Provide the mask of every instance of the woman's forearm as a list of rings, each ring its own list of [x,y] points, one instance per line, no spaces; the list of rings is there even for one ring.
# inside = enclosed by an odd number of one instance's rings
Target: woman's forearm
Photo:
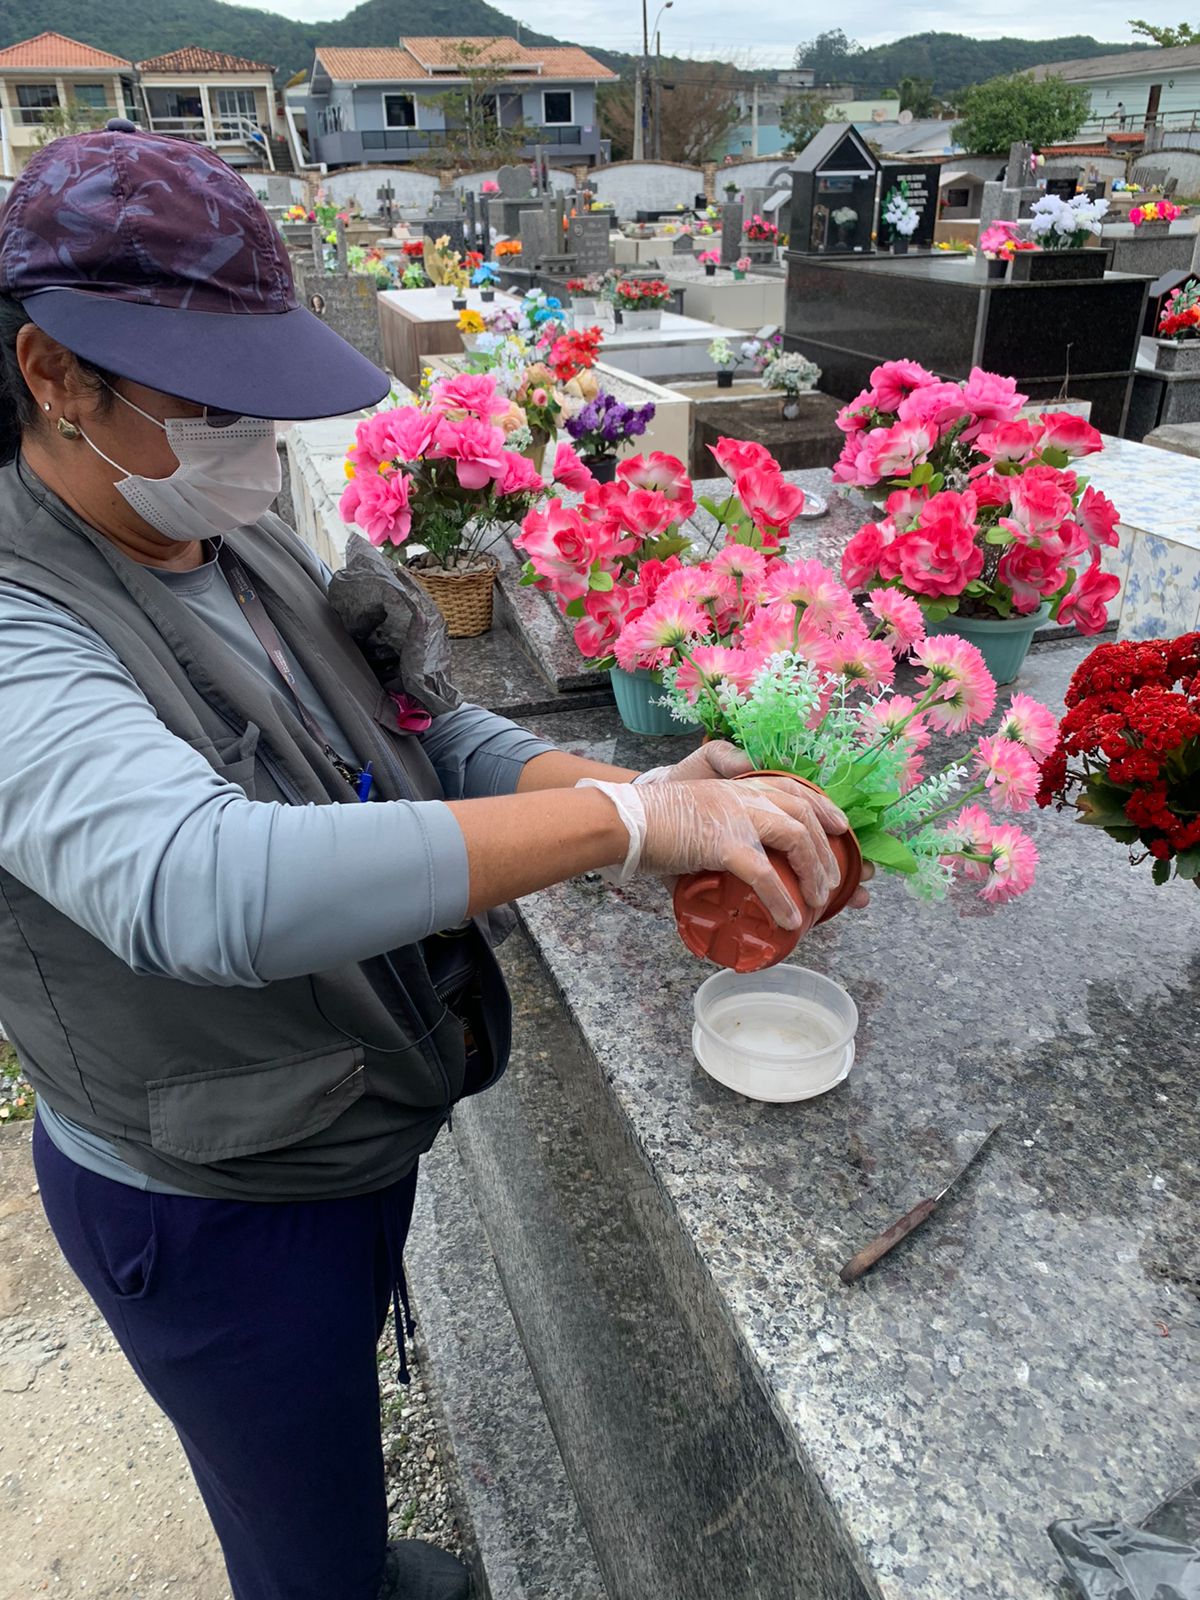
[[[553,750],[536,755],[525,764],[516,791],[521,794],[554,789],[572,789],[583,777],[617,783],[630,782],[637,776],[636,770],[613,766],[558,750]]]
[[[466,842],[469,872],[469,916],[585,872],[624,861],[630,838],[612,802],[599,790],[555,787],[486,799],[448,803]],[[615,775],[615,781],[624,781],[626,774],[565,755],[560,759],[588,768],[577,776]],[[530,767],[561,758],[549,753],[529,763]],[[563,782],[573,783],[576,778],[565,775]]]

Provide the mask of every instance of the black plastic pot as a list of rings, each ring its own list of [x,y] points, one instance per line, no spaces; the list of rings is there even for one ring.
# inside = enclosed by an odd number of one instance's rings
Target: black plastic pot
[[[992,279],[1002,279],[1007,276],[1008,268],[1008,258],[987,259],[987,278]]]
[[[718,388],[732,388],[734,379],[734,373],[733,369],[722,369],[717,371],[716,382]]]
[[[892,244],[892,252],[896,255],[906,255],[909,250],[909,239],[898,237],[893,239]]]
[[[615,456],[607,455],[599,457],[582,457],[583,463],[599,483],[613,483],[616,477],[617,460]]]
[[[452,307],[457,311],[461,311],[467,308],[467,301],[465,297],[452,297]]]
[[[704,268],[705,274],[710,277],[714,276],[716,272],[716,263],[705,263]]]
[[[483,288],[480,292],[480,298],[483,303],[490,303],[494,302],[495,296],[495,290],[492,288]]]

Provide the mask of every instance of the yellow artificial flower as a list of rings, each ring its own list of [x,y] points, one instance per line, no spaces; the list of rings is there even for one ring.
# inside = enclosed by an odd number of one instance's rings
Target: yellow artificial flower
[[[474,309],[465,309],[459,313],[457,324],[458,332],[470,335],[482,334],[486,329],[482,316]]]

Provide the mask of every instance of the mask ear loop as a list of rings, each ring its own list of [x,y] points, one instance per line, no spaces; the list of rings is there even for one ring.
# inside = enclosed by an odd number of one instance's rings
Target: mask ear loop
[[[119,400],[146,420],[157,426],[165,432],[166,427],[164,422],[148,413],[134,402],[125,396],[106,380],[102,378],[105,387]]]
[[[106,463],[122,474],[127,479],[133,476],[130,471],[107,455],[93,442],[83,429],[79,428],[78,433],[89,447]]]

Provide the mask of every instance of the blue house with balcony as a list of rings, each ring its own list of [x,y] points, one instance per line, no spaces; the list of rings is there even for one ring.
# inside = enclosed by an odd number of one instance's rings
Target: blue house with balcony
[[[527,47],[510,38],[405,37],[397,48],[317,46],[305,107],[310,158],[331,168],[361,164],[436,163],[452,130],[445,101],[470,87],[463,63],[485,67],[498,86],[487,98],[487,111],[504,127],[527,131],[526,155],[540,144],[553,164],[596,166],[603,154],[596,102],[598,86],[618,76],[579,47]]]

